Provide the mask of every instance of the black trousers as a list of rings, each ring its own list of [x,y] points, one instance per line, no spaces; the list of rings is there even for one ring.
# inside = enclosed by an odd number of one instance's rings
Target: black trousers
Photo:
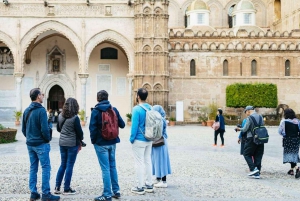
[[[244,152],[244,157],[249,167],[250,171],[252,171],[257,167],[260,172],[261,169],[261,163],[264,152],[264,144],[262,144],[258,145],[253,142],[253,138],[247,138],[245,143]],[[252,157],[253,155],[253,159]]]
[[[221,142],[222,140],[222,145],[224,145],[224,139],[223,135],[224,137],[224,132],[226,131],[219,129],[215,131],[214,136],[214,143],[217,144],[217,138],[218,134],[220,134]]]

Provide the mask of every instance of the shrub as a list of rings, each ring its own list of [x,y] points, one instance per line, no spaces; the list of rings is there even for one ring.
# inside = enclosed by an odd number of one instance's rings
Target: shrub
[[[254,83],[256,84],[248,83],[249,84],[235,83],[237,84],[228,85],[226,89],[226,106],[229,107],[246,107],[247,105],[251,105],[257,107],[276,108],[278,104],[277,90],[277,86],[275,84],[261,83]]]
[[[8,143],[17,141],[15,139],[17,133],[17,129],[14,129],[6,128],[2,125],[0,123],[0,144],[3,143]]]
[[[127,113],[126,116],[129,122],[130,120],[131,122],[132,114],[131,113]]]
[[[210,120],[214,120],[217,114],[218,107],[216,103],[215,102],[211,102],[208,107],[208,119]]]
[[[176,121],[176,118],[174,117],[170,117],[169,120],[172,121]]]
[[[81,121],[85,121],[85,111],[83,109],[78,112],[80,113],[78,113]]]

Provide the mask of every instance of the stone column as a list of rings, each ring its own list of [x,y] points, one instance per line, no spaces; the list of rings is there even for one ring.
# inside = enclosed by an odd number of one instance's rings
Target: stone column
[[[78,74],[79,78],[80,78],[81,86],[81,101],[80,110],[83,109],[86,113],[86,87],[87,79],[89,75],[90,74]]]
[[[22,79],[24,75],[23,73],[15,73],[14,76],[15,76],[16,86],[17,84],[16,89],[16,111],[22,111],[22,94],[21,87]]]

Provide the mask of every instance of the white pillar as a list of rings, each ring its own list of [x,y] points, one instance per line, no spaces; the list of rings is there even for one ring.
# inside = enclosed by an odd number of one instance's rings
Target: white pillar
[[[22,111],[22,94],[21,87],[22,79],[24,75],[24,74],[15,73],[14,76],[15,76],[16,86],[16,111]]]
[[[90,74],[78,74],[79,78],[80,78],[81,88],[81,101],[80,110],[83,109],[86,113],[86,87],[87,79],[89,75]]]

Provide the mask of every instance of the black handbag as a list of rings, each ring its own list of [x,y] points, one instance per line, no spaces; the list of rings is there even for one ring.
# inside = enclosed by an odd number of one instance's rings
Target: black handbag
[[[156,141],[153,141],[152,146],[153,147],[159,147],[164,145],[165,143],[164,142],[164,138],[162,137]]]

